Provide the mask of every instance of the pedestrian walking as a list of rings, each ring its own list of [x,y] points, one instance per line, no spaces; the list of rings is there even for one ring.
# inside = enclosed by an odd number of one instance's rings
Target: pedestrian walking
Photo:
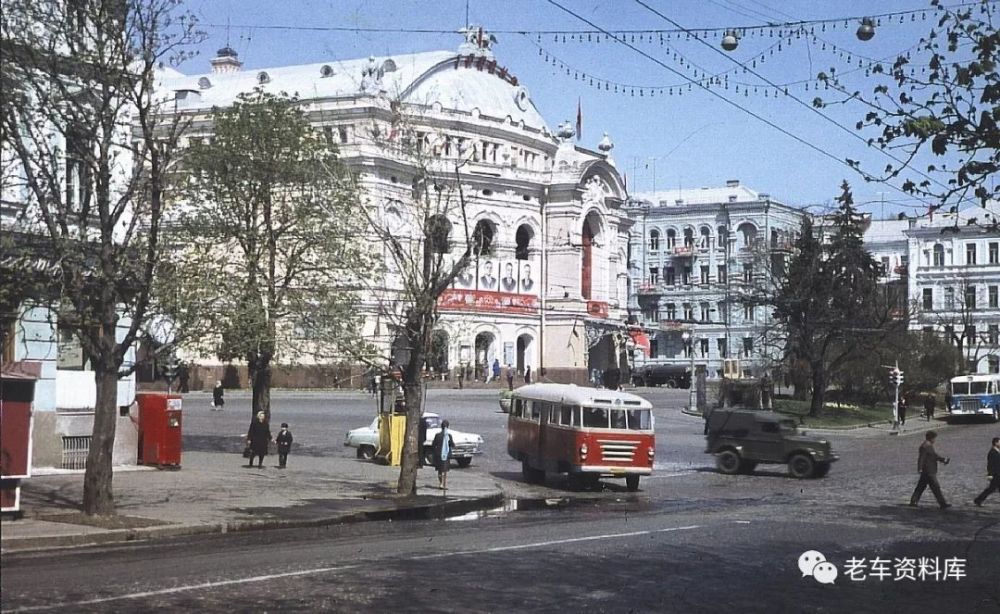
[[[524,383],[526,384],[530,384],[532,380],[531,369],[530,365],[525,367],[524,378]]]
[[[506,378],[508,385],[509,390],[513,391],[514,372],[511,365],[508,364],[506,367]]]
[[[926,421],[931,421],[934,417],[936,402],[936,397],[932,394],[930,394],[925,397],[924,403],[925,417]]]
[[[452,451],[454,448],[454,442],[452,437],[448,430],[450,425],[448,419],[441,422],[441,430],[435,435],[432,443],[433,457],[439,480],[439,488],[446,491],[447,489],[447,475],[450,468],[450,460]]]
[[[911,498],[909,505],[915,508],[925,489],[929,486],[939,505],[943,509],[951,507],[942,494],[937,477],[938,467],[938,462],[948,465],[950,459],[939,455],[934,448],[937,432],[930,430],[925,435],[925,440],[918,449],[918,470],[920,477]]]
[[[498,359],[495,359],[492,366],[492,376],[493,380],[500,380],[501,374],[501,366]]]
[[[261,411],[256,414],[256,419],[251,421],[246,438],[247,445],[250,449],[251,453],[247,467],[253,467],[253,461],[254,457],[258,457],[258,468],[262,468],[264,458],[268,452],[268,446],[272,439],[272,436],[267,422],[265,413]]]
[[[212,406],[213,410],[222,410],[225,403],[223,395],[225,394],[221,380],[218,379],[213,390],[213,399]]]
[[[293,441],[293,437],[288,427],[288,423],[281,423],[281,429],[275,439],[277,448],[279,463],[279,468],[285,468],[288,454],[289,454]]]
[[[905,425],[907,411],[908,407],[907,400],[905,395],[900,395],[898,402],[897,409],[897,414],[900,425]]]
[[[458,369],[458,377],[457,375],[459,389],[463,389],[464,382],[465,368],[460,366]]]
[[[490,379],[490,375],[491,371],[489,362],[488,361],[483,364],[483,378],[485,383],[489,383]]]
[[[981,506],[987,497],[994,492],[1000,492],[1000,437],[993,437],[992,444],[987,456],[987,474],[990,479],[990,483],[984,491],[974,499],[975,506]]]

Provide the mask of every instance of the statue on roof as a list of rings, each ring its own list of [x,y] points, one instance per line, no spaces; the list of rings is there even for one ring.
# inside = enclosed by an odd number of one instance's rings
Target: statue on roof
[[[488,57],[493,57],[492,46],[496,44],[497,40],[495,36],[487,31],[481,26],[469,25],[457,31],[464,36],[465,42],[459,48],[459,54],[466,55],[476,55]]]
[[[360,90],[369,93],[379,93],[382,89],[382,80],[384,73],[382,66],[377,63],[374,56],[369,56],[367,65],[362,68]]]

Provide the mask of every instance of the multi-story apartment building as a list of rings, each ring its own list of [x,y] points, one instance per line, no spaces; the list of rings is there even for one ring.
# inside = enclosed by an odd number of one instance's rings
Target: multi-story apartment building
[[[960,347],[966,362],[965,369],[968,373],[1000,373],[1000,225],[1000,203],[993,202],[986,207],[974,206],[958,211],[909,220],[905,234],[907,241],[905,255],[909,264],[907,279],[908,294],[912,315],[910,329],[938,333]]]
[[[238,95],[261,87],[264,91],[296,93],[303,111],[316,128],[338,147],[340,159],[355,173],[362,200],[388,220],[405,218],[405,205],[413,199],[414,150],[423,157],[421,162],[451,176],[460,162],[470,232],[488,244],[474,265],[439,300],[440,323],[434,337],[447,351],[429,367],[446,372],[465,365],[480,373],[495,361],[561,381],[585,381],[589,370],[617,366],[626,346],[624,316],[627,299],[625,264],[630,219],[622,211],[625,187],[610,155],[613,145],[606,137],[595,152],[575,145],[573,128],[567,122],[553,132],[536,109],[524,84],[493,55],[492,35],[471,27],[458,50],[332,61],[246,71],[232,49],[221,49],[209,73],[190,75],[166,72],[163,87],[177,99],[176,111],[193,119],[189,138],[210,138],[212,108],[230,106]],[[390,294],[399,284],[389,275],[377,281],[381,290],[364,295],[364,333],[389,355],[395,335],[380,313],[386,289]],[[314,365],[300,357],[292,375],[280,368],[275,371],[275,385],[331,385],[320,377],[304,377]],[[456,214],[451,249],[456,255],[465,247],[456,243],[463,221]],[[198,361],[211,364],[212,357],[201,356]]]
[[[634,320],[649,337],[649,354],[636,353],[636,365],[673,365],[680,368],[705,367],[708,378],[721,378],[726,368],[736,367],[743,376],[761,376],[770,369],[773,359],[780,357],[780,335],[775,335],[770,311],[745,299],[752,291],[771,286],[781,277],[800,228],[803,212],[741,185],[738,181],[728,181],[725,187],[632,194],[626,207],[633,224],[629,265],[630,307]]]

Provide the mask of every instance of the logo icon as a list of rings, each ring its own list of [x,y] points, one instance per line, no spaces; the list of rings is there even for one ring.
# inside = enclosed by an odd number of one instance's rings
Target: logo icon
[[[801,573],[802,577],[811,576],[818,582],[822,584],[833,584],[838,576],[838,568],[832,563],[827,561],[825,556],[820,552],[814,550],[810,550],[802,553],[798,559],[798,566]]]

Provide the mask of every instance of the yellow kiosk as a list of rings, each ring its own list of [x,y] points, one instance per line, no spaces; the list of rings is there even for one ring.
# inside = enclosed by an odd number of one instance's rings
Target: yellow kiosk
[[[401,389],[398,373],[394,372],[381,377],[378,394],[379,432],[379,445],[375,457],[376,461],[392,466],[400,466],[405,435],[406,423],[406,405],[402,388]]]

